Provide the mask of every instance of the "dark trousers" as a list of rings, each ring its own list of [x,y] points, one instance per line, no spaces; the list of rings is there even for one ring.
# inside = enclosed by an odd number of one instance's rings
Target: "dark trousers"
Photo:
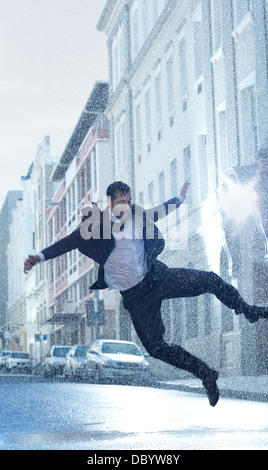
[[[217,275],[213,272],[180,268],[168,268],[162,281],[154,281],[149,273],[143,281],[136,286],[126,291],[121,292],[124,306],[129,312],[135,329],[144,347],[152,357],[157,358],[167,363],[189,372],[202,380],[210,369],[208,365],[179,346],[174,344],[167,344],[164,339],[165,330],[161,316],[161,302],[166,299],[198,296],[205,293],[209,293],[213,294],[223,303],[228,307],[237,311],[243,312],[247,305],[234,287],[224,281]]]

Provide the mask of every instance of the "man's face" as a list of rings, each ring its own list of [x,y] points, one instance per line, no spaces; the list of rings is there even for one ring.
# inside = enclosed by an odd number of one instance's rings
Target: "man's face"
[[[125,220],[130,216],[131,212],[131,193],[129,192],[123,194],[118,191],[115,198],[110,204],[111,210],[112,212],[118,219]]]

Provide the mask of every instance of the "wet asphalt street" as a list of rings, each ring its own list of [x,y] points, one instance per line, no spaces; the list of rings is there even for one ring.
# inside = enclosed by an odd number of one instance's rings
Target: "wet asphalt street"
[[[264,403],[222,398],[214,409],[210,407],[206,396],[156,388],[121,385],[102,385],[73,382],[45,380],[36,376],[23,376],[1,375],[0,380],[0,450],[9,450],[144,450],[264,450],[268,450],[268,425],[267,418],[268,404]]]

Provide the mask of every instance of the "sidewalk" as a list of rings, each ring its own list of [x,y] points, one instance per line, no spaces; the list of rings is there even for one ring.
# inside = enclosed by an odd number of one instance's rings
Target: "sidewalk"
[[[263,376],[250,376],[228,377],[223,377],[218,379],[217,384],[220,390],[220,396],[224,397],[266,402],[268,402],[268,374]],[[163,388],[183,391],[197,393],[205,393],[205,391],[200,380],[195,378],[183,378],[185,379],[167,380],[158,380],[159,387]]]

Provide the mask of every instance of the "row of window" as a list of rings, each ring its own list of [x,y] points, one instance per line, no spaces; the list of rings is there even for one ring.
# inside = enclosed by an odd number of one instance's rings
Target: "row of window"
[[[133,0],[130,10],[130,44],[129,44],[131,60],[132,64],[135,59],[167,4],[169,0]],[[114,92],[124,74],[127,67],[127,58],[128,52],[126,47],[127,29],[125,17],[118,28],[112,42],[112,83]],[[200,1],[192,13],[193,25],[193,37],[195,48],[195,62],[196,76],[200,76],[202,65],[201,57],[202,37],[202,6]],[[210,4],[211,14],[211,28],[213,51],[214,54],[221,46],[222,42],[222,0],[211,0]],[[235,28],[251,10],[251,0],[232,0],[231,10],[233,13],[233,28]],[[180,47],[184,48],[185,44],[182,42]]]
[[[188,339],[197,337],[200,333],[200,327],[199,323],[200,317],[204,319],[204,335],[210,335],[212,330],[212,299],[209,294],[205,294],[202,299],[193,298],[183,299],[171,299],[173,300],[163,302],[162,307],[163,319],[165,324],[166,334],[166,338],[167,342],[174,341],[181,343],[183,338]],[[200,314],[201,308],[204,313],[203,318]],[[185,311],[185,316],[183,315],[183,311]]]
[[[182,338],[189,339],[197,337],[200,333],[199,319],[203,317],[200,314],[200,310],[203,309],[204,317],[203,315],[204,323],[203,327],[205,335],[210,335],[212,330],[212,313],[213,309],[212,296],[209,294],[205,294],[202,299],[197,299],[196,297],[184,299],[173,299],[170,301],[166,301],[162,303],[163,316],[166,332],[166,341],[178,341],[179,344],[184,339]],[[223,305],[221,306],[222,328],[223,332],[233,331],[234,327],[233,315],[232,311]],[[183,314],[183,309],[185,309],[185,318]],[[173,334],[171,331],[173,328]]]
[[[146,40],[168,1],[169,0],[133,0],[130,10],[131,62],[133,62],[139,51]],[[126,21],[125,17],[119,26],[116,34],[112,42],[112,48],[111,52],[112,58],[112,67],[113,71],[112,76],[112,82],[113,90],[115,90],[122,77],[124,74],[128,64],[128,52],[126,45],[126,38],[128,34]]]
[[[148,194],[144,194],[144,191],[140,192],[138,196],[138,202],[143,205],[146,204],[153,206],[159,203],[163,202],[171,197],[178,196],[180,187],[179,189],[177,166],[177,157],[170,162],[169,168],[169,177],[168,194],[166,190],[167,186],[165,179],[165,172],[163,169],[158,175],[158,193],[156,198],[156,194],[153,180],[148,184],[147,193]],[[190,145],[184,149],[183,154],[185,180],[191,180],[191,170],[192,166],[191,161],[191,150]],[[207,183],[206,179],[203,182],[204,197],[206,195]],[[192,203],[192,195],[190,192],[187,201],[188,205]],[[204,152],[205,150],[206,141],[204,138],[203,142],[204,148]]]
[[[171,127],[174,123],[174,111],[176,111],[176,101],[180,100],[180,108],[183,112],[187,111],[189,87],[186,56],[189,50],[188,40],[185,35],[186,29],[184,25],[179,33],[177,51],[172,51],[173,47],[172,40],[167,48],[165,66],[155,66],[154,76],[148,78],[143,85],[143,91],[136,94],[133,99],[134,149],[137,160],[140,163],[144,154],[152,152],[153,136],[159,141],[162,137],[164,122],[168,122]],[[255,153],[258,143],[256,116],[256,104],[254,82],[249,88],[241,91],[240,101],[242,145],[244,163],[248,162]],[[203,61],[203,33],[201,1],[193,12],[193,38],[189,39],[193,45],[195,84],[198,94],[202,93]],[[127,130],[127,122],[124,112],[114,127],[115,170],[117,174],[126,164]],[[222,163],[221,168],[222,174],[229,166],[227,150],[226,123],[225,109],[220,109],[217,116],[218,136],[218,151]],[[215,52],[222,44],[221,0],[211,1],[211,13],[212,18],[211,27]],[[251,8],[250,0],[237,1],[233,0],[233,21],[234,25],[238,23],[247,15]],[[145,13],[139,0],[132,3],[131,11]],[[204,146],[202,142],[203,136],[199,138],[198,144],[201,148],[202,158],[204,155]],[[159,59],[158,64],[164,61]]]
[[[55,299],[55,307],[54,305],[55,312],[63,312],[64,304],[67,299],[74,300],[77,305],[84,300],[89,297],[89,288],[92,283],[92,272],[87,272],[77,280],[77,281],[73,283],[58,296]]]
[[[37,309],[37,322],[36,327],[37,331],[42,329],[42,325],[44,324],[47,319],[47,306],[45,301],[44,303],[38,306]]]
[[[238,94],[239,101],[238,101],[240,136],[242,155],[242,163],[246,165],[253,162],[258,149],[258,131],[257,120],[256,97],[255,77],[253,73],[247,80],[245,88],[241,87]],[[148,140],[151,130],[151,116],[155,113],[157,122],[162,113],[158,114],[161,106],[161,101],[156,87],[155,92],[155,102],[156,106],[152,109],[150,97],[150,88],[144,95],[144,102],[142,107],[141,96],[138,104],[134,110],[135,115],[134,124],[134,139],[135,155],[138,162],[141,162],[141,155],[147,152],[142,144],[145,132]],[[216,110],[217,146],[219,165],[219,173],[224,175],[232,164],[229,158],[227,134],[227,118],[226,114],[225,103]],[[126,165],[127,146],[126,119],[124,114],[115,127],[115,165],[116,173]],[[208,191],[208,170],[206,144],[206,134],[201,134],[197,136],[197,143],[200,178],[202,184],[200,188],[200,198],[201,202],[206,196]],[[183,162],[184,180],[192,178],[192,166],[190,145],[183,150]],[[171,191],[168,197],[176,195],[178,188],[174,182],[177,177],[177,168],[175,168],[175,163],[171,163],[169,187]],[[148,189],[148,198],[141,194],[139,197],[139,203],[145,203],[154,204],[153,190],[151,184]],[[160,188],[165,187],[163,175],[159,174],[159,202],[165,200],[164,190]],[[142,115],[144,115],[146,124],[145,131],[142,127]],[[191,203],[191,195],[189,195],[188,203]]]
[[[53,261],[50,261],[50,269],[49,274],[50,284],[52,287],[54,282],[61,284],[62,280],[67,278],[67,276],[71,276],[76,273],[78,269],[78,263],[80,268],[87,258],[81,253],[77,250],[73,250],[57,258]]]
[[[239,110],[241,137],[241,146],[243,158],[242,164],[247,165],[251,165],[258,150],[258,133],[256,103],[256,94],[255,85],[253,84],[240,90]],[[146,196],[143,191],[139,195],[139,203],[143,204],[147,203],[153,205],[166,199],[173,196],[178,195],[178,169],[177,158],[170,162],[168,185],[165,181],[165,172],[161,171],[158,176],[158,194],[154,190],[154,183],[150,181]],[[217,139],[218,153],[220,166],[219,170],[221,174],[225,174],[231,166],[228,153],[227,128],[227,123],[226,110],[219,108],[217,114]],[[197,141],[200,180],[203,183],[200,187],[200,201],[204,200],[208,192],[208,168],[206,144],[206,134],[201,134],[197,136],[198,142]],[[191,147],[187,146],[183,151],[182,159],[178,157],[183,166],[184,180],[192,180],[193,164],[191,154]],[[188,204],[192,204],[193,200],[193,191],[190,191],[187,200]],[[169,192],[165,195],[166,189],[167,187]]]
[[[69,228],[76,222],[77,218],[80,214],[80,209],[83,204],[91,201],[91,197],[93,192],[97,191],[97,172],[96,149],[94,148],[87,159],[84,162],[82,167],[68,189],[64,198],[58,203],[58,207],[53,216],[49,222],[49,243],[52,243],[64,227]],[[68,227],[65,226],[67,222]]]

